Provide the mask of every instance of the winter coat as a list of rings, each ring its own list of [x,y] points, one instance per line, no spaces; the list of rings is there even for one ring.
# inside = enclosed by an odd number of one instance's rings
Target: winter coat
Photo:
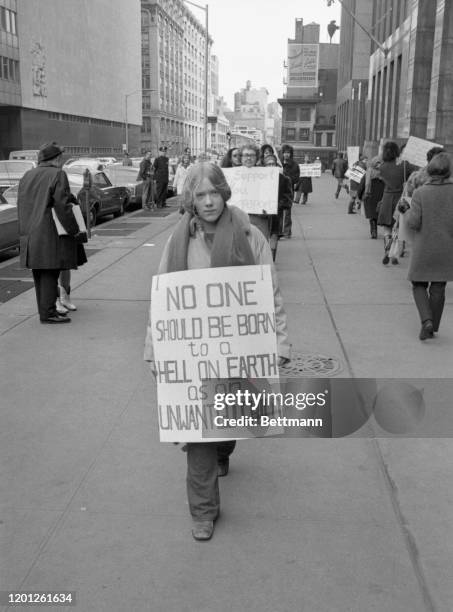
[[[336,179],[343,179],[348,168],[348,164],[346,160],[343,158],[337,158],[333,161],[332,169],[332,173]]]
[[[148,159],[144,158],[140,163],[139,171],[137,177],[138,182],[139,180],[143,181],[148,180],[153,177],[152,176],[152,172],[151,163],[150,159]]]
[[[426,184],[414,191],[410,209],[406,214],[408,227],[415,231],[408,274],[408,279],[412,281],[427,282],[437,281],[444,282],[453,280],[453,182],[449,181],[443,182],[431,178]]]
[[[244,219],[248,232],[248,239],[257,264],[271,265],[272,280],[274,291],[274,299],[278,353],[282,357],[290,358],[291,351],[287,329],[286,316],[280,291],[276,272],[272,260],[272,255],[268,243],[260,230],[251,224],[244,213]],[[190,238],[188,252],[188,269],[202,269],[210,267],[211,257],[210,250],[201,231],[197,230],[194,236]],[[151,326],[149,322],[145,343],[144,359],[148,361],[153,360]],[[165,246],[159,266],[158,274],[163,274],[167,272],[169,247],[171,235]]]
[[[79,228],[73,213],[71,201],[73,197],[70,192],[68,180],[66,173],[48,162],[43,162],[37,167],[28,171],[19,182],[17,203],[19,224],[20,246],[20,260],[21,266],[32,269],[76,269],[78,261],[77,252],[77,240],[73,237],[79,233]],[[68,236],[59,236],[52,215],[53,207],[60,222],[68,233]]]
[[[163,183],[168,182],[169,178],[169,158],[164,155],[159,155],[154,161],[153,165],[154,173],[154,178],[159,182]]]
[[[362,201],[364,206],[365,215],[367,219],[377,219],[378,215],[377,210],[377,205],[382,200],[385,184],[378,178],[371,179],[371,188],[368,194],[365,193],[366,183],[366,175],[364,175],[360,181],[357,193],[358,199]]]
[[[299,164],[292,159],[290,159],[286,162],[282,160],[282,164],[284,175],[290,178],[293,189],[297,189],[298,184],[300,176],[300,171]]]
[[[190,163],[186,168],[180,163],[177,168],[176,171],[173,183],[174,188],[176,195],[181,195],[183,190],[184,183],[187,175],[188,170],[193,166]]]
[[[312,185],[312,181],[311,177],[301,177],[298,186],[297,191],[306,194],[312,193],[313,189]]]
[[[411,164],[405,161],[401,163],[396,163],[396,161],[382,163],[379,169],[381,178],[385,184],[385,187],[379,211],[378,218],[378,225],[392,226],[394,221],[393,215],[397,204],[401,197],[405,181],[416,168]]]

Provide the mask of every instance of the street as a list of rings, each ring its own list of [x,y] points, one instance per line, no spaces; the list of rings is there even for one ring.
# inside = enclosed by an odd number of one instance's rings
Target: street
[[[78,307],[69,326],[40,326],[33,287],[0,305],[2,427],[0,433],[0,589],[16,591],[76,591],[76,609],[85,612],[259,612],[450,612],[453,599],[451,575],[453,446],[449,438],[354,437],[339,439],[257,439],[240,441],[231,459],[229,476],[221,479],[222,510],[212,541],[203,543],[192,540],[185,490],[185,455],[177,445],[159,443],[155,383],[142,357],[152,275],[156,272],[163,246],[179,216],[171,199],[168,216],[152,216],[139,211],[95,228],[89,262],[73,273],[72,296]],[[382,238],[370,241],[368,223],[362,215],[347,215],[348,196],[334,197],[336,182],[328,173],[315,180],[307,206],[293,205],[293,238],[279,241],[276,263],[294,352],[306,357],[333,359],[339,378],[451,378],[453,295],[449,285],[442,327],[436,340],[419,342],[419,322],[407,276],[408,256],[397,266],[382,266]],[[4,606],[2,610],[28,610],[29,606]]]

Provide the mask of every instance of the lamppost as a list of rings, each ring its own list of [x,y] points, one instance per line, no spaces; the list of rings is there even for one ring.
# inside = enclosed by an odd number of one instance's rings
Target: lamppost
[[[209,20],[209,8],[207,4],[204,6],[200,5],[189,0],[185,0],[183,1],[195,7],[205,11],[205,90],[204,119],[204,152],[207,153],[208,145],[208,87],[209,65],[209,34],[208,30]]]

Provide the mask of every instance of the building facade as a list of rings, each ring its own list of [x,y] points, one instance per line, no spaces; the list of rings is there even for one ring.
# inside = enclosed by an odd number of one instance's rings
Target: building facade
[[[337,148],[345,152],[348,146],[358,146],[363,147],[366,135],[366,101],[368,97],[368,83],[371,47],[371,39],[342,7],[339,50],[336,135]],[[371,32],[373,13],[373,0],[343,0],[343,4],[355,15],[359,23]]]
[[[234,94],[234,109],[233,122],[235,126],[247,127],[258,131],[263,134],[266,132],[268,117],[268,101],[269,93],[267,89],[263,87],[259,88],[252,88],[252,84],[249,79],[246,83],[246,87],[242,89]]]
[[[170,155],[180,155],[185,147],[190,147],[194,154],[200,153],[204,147],[205,111],[205,65],[206,33],[205,29],[181,0],[141,0],[142,16],[142,55],[143,121],[141,143],[142,152],[150,150],[155,156],[159,147],[165,145]],[[212,45],[212,39],[208,38],[209,55]],[[208,82],[211,69],[209,64],[208,71]]]
[[[126,4],[120,0],[102,0],[84,4],[84,10],[76,3],[63,3],[59,0],[42,0],[38,3],[25,0],[0,0],[0,62],[2,66],[0,77],[0,156],[7,157],[10,151],[17,149],[35,149],[45,142],[55,140],[64,145],[67,154],[118,154],[122,152],[126,134],[125,95],[140,87],[140,38],[140,6],[138,0]],[[128,110],[129,141],[138,145],[141,121],[140,99],[131,99]],[[123,45],[115,44],[120,39]]]
[[[303,19],[297,18],[295,22],[295,39],[288,39],[288,57],[286,65],[288,72],[284,97],[278,100],[282,108],[282,143],[293,145],[295,158],[302,162],[307,154],[312,161],[318,156],[326,166],[331,164],[336,152],[336,113],[338,62],[338,44],[320,43],[320,26],[314,23],[303,26]]]
[[[389,1],[373,0],[373,34],[384,48],[372,45],[369,73],[369,92],[367,106],[367,147],[369,154],[376,153],[384,140],[393,139],[402,144],[410,135],[440,143],[451,151],[453,147],[453,74],[451,60],[453,48],[453,4],[447,0],[393,0]]]

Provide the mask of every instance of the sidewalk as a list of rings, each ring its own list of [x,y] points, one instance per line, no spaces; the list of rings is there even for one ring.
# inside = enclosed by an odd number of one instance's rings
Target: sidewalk
[[[151,277],[156,270],[165,241],[178,216],[176,212],[166,217],[142,217],[140,213],[102,226],[103,230],[90,243],[90,248],[99,249],[73,276],[73,296],[78,308],[69,326],[40,326],[32,289],[0,306],[1,379],[0,480],[0,590],[77,592],[77,610],[84,612],[300,612],[450,612],[453,593],[450,568],[453,549],[451,488],[453,447],[449,439],[248,440],[240,442],[231,462],[230,474],[221,481],[222,513],[211,543],[193,542],[185,494],[185,455],[175,446],[160,444],[154,411],[155,385],[142,359]],[[293,238],[278,243],[277,266],[295,352],[336,358],[345,377],[446,378],[452,374],[452,293],[449,289],[441,333],[434,342],[418,341],[419,325],[407,277],[407,258],[398,266],[382,266],[382,240],[370,241],[367,222],[358,215],[347,215],[347,197],[334,200],[334,179],[326,175],[316,180],[308,205],[293,207]]]

